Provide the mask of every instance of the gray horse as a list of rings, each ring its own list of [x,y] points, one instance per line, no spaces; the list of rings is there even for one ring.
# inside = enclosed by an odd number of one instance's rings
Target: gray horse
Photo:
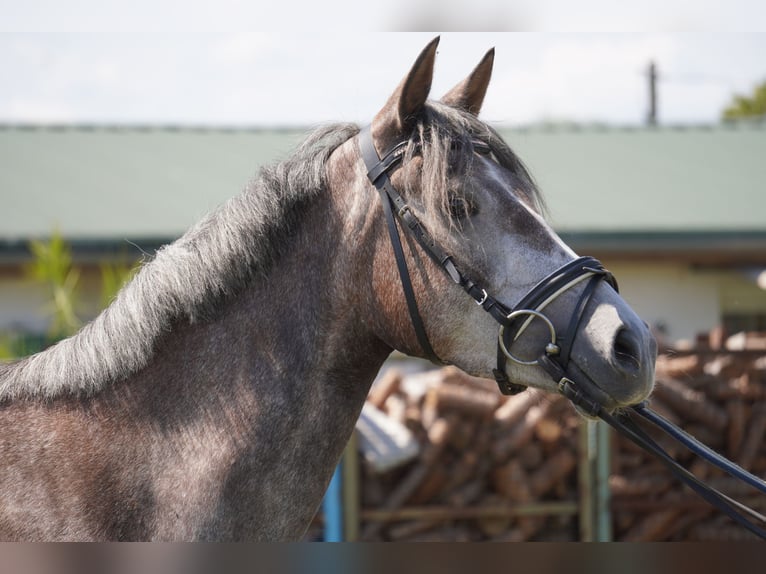
[[[352,431],[373,378],[392,349],[423,357],[411,324],[379,200],[360,157],[356,125],[337,125],[316,130],[287,161],[266,169],[243,191],[145,264],[107,310],[72,337],[39,354],[0,367],[0,540],[299,540],[316,511],[333,470]],[[401,140],[410,140],[403,162],[391,178],[430,233],[472,277],[510,305],[546,274],[576,257],[543,220],[540,195],[520,161],[492,129],[477,119],[490,77],[494,53],[490,51],[472,73],[439,101],[428,100],[438,39],[429,44],[371,124],[373,143],[380,154]],[[615,409],[646,397],[652,388],[656,346],[645,325],[609,286],[601,284],[588,303],[572,352],[573,367],[595,385],[606,408]],[[407,238],[404,249],[425,328],[436,355],[474,375],[492,377],[498,325]],[[508,362],[507,375],[514,382],[555,392],[555,385],[539,367]],[[580,287],[556,299],[545,312],[558,329],[565,326]],[[512,348],[520,356],[533,354],[546,332],[533,326]],[[492,153],[479,155],[453,142],[481,141]]]

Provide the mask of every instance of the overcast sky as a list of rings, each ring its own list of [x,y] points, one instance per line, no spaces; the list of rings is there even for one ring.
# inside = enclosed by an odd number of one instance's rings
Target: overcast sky
[[[301,126],[336,120],[367,122],[383,103],[423,47],[437,33],[303,32],[200,32],[171,27],[160,32],[112,31],[55,31],[42,20],[30,31],[0,33],[0,122],[111,123]],[[495,69],[483,114],[486,120],[514,125],[548,121],[606,122],[635,125],[644,122],[648,106],[646,68],[652,58],[659,67],[659,116],[662,123],[713,123],[735,92],[747,92],[766,77],[766,34],[734,32],[670,33],[442,33],[433,92],[438,97],[468,73],[490,47],[497,47]],[[80,1],[63,4],[76,11]],[[71,30],[76,26],[61,25],[58,29]]]

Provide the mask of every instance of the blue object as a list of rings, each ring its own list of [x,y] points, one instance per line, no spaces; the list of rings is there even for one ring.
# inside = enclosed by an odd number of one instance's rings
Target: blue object
[[[343,516],[342,493],[342,481],[341,464],[336,467],[322,503],[322,509],[324,517],[324,542],[343,542]]]

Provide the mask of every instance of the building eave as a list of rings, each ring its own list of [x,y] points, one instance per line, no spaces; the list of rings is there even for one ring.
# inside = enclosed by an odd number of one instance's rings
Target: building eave
[[[600,258],[643,261],[679,261],[691,264],[714,265],[766,265],[766,230],[694,231],[575,231],[567,230],[559,233],[563,240],[578,253],[592,255]],[[91,265],[106,261],[130,261],[153,255],[159,248],[175,240],[175,236],[162,236],[123,238],[65,238],[71,249],[74,262],[81,265]],[[17,239],[0,239],[0,266],[11,266],[23,264],[31,260],[29,241]]]
[[[564,231],[560,233],[562,239],[578,253],[586,253],[597,257],[641,261],[680,261],[691,264],[710,265],[729,265],[733,266],[766,264],[766,230],[666,231]]]

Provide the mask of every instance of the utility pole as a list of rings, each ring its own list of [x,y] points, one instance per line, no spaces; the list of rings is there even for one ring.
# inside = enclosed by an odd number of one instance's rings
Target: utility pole
[[[657,126],[657,66],[653,60],[649,62],[648,72],[649,96],[649,108],[647,116],[647,125],[652,126]]]

